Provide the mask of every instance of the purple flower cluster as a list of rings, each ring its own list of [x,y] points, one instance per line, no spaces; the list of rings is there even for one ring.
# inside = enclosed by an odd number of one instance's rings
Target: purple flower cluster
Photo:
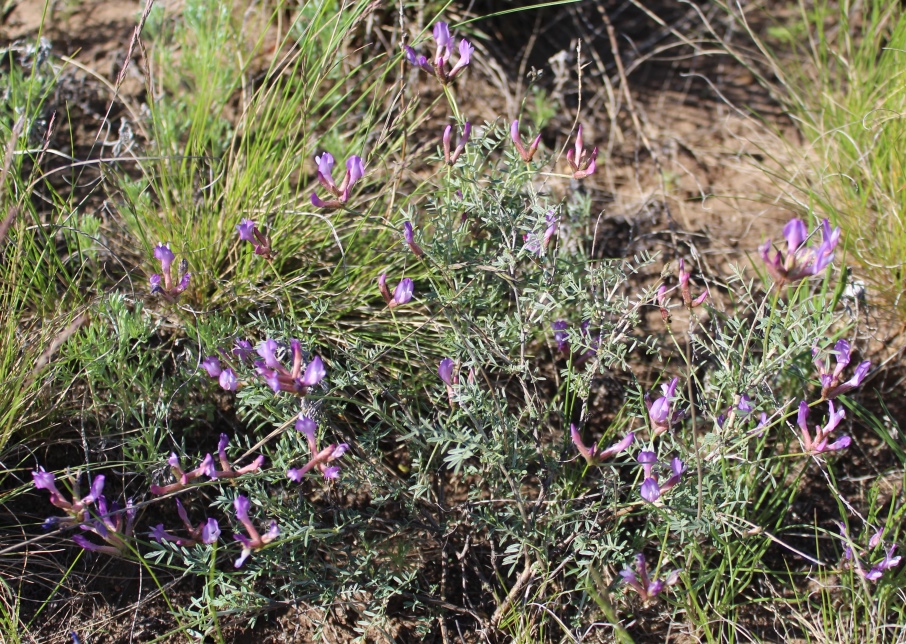
[[[167,461],[176,480],[174,483],[165,486],[151,485],[150,490],[152,494],[157,495],[167,494],[181,490],[194,480],[204,475],[212,479],[232,479],[257,470],[263,465],[264,455],[259,455],[252,463],[240,468],[234,468],[227,459],[226,448],[230,441],[226,434],[220,434],[218,446],[218,458],[220,469],[219,471],[211,454],[206,454],[199,466],[191,471],[183,471],[179,458],[175,453],[171,453]]]
[[[125,510],[121,512],[117,502],[111,502],[109,509],[104,495],[99,495],[96,500],[97,518],[93,518],[79,525],[79,528],[88,533],[92,533],[103,540],[106,545],[99,545],[82,535],[73,535],[73,541],[85,550],[104,553],[115,556],[122,556],[128,553],[128,542],[132,537],[135,514],[131,499],[127,500]]]
[[[570,424],[570,431],[571,438],[578,451],[585,459],[589,465],[595,465],[620,453],[626,450],[634,441],[635,436],[633,432],[628,433],[625,437],[613,445],[606,449],[602,450],[596,445],[588,447],[583,443],[578,427],[574,424]]]
[[[347,159],[346,164],[347,171],[342,182],[337,186],[332,176],[332,170],[335,164],[334,157],[327,152],[315,158],[318,168],[317,176],[321,185],[335,197],[326,201],[320,199],[314,191],[311,196],[311,202],[315,207],[332,210],[344,206],[347,202],[353,185],[364,176],[364,168],[362,160],[359,156],[352,156]]]
[[[174,535],[166,531],[163,523],[158,524],[150,531],[149,536],[157,542],[169,541],[179,546],[187,547],[202,543],[210,545],[217,541],[221,533],[218,521],[214,518],[207,518],[196,526],[192,524],[184,507],[180,500],[176,498],[177,510],[189,536],[185,538]]]
[[[272,260],[274,257],[269,236],[262,233],[254,221],[249,219],[243,218],[236,227],[240,241],[246,241],[252,244],[254,248],[254,253],[263,257],[268,260]]]
[[[644,400],[652,427],[653,435],[657,436],[669,430],[673,425],[684,417],[685,411],[676,408],[675,402],[678,383],[678,378],[674,377],[669,383],[661,386],[664,396],[652,401],[650,394],[646,394]]]
[[[868,549],[860,554],[850,539],[846,529],[846,525],[842,522],[838,522],[838,527],[844,541],[843,568],[852,568],[860,575],[870,581],[876,581],[882,577],[884,572],[897,566],[901,560],[901,556],[894,556],[894,552],[897,546],[893,543],[885,549],[882,559],[876,563],[866,572],[860,559],[866,559],[870,556],[870,552],[883,544],[884,528],[878,529],[869,540]]]
[[[652,503],[658,500],[662,494],[671,489],[680,482],[682,474],[685,470],[685,464],[678,458],[673,458],[670,463],[671,475],[662,485],[659,481],[659,477],[654,468],[659,464],[655,452],[646,450],[639,453],[637,459],[643,468],[644,478],[640,491],[642,498]]]
[[[837,341],[831,354],[835,355],[836,363],[831,371],[829,356],[821,354],[817,346],[813,348],[812,353],[822,387],[822,395],[824,399],[830,400],[857,387],[861,384],[871,367],[870,361],[863,361],[857,366],[851,379],[841,383],[843,370],[850,364],[851,348],[849,342],[843,339]]]
[[[470,137],[471,129],[471,124],[467,120],[464,125],[461,137],[455,149],[451,152],[452,135],[453,125],[447,125],[443,134],[442,139],[445,163],[449,166],[453,166],[464,151],[467,143]]]
[[[55,475],[50,472],[46,472],[43,467],[31,472],[36,489],[47,490],[50,494],[50,503],[56,507],[65,511],[68,516],[64,518],[55,517],[47,520],[46,526],[58,523],[70,525],[75,525],[88,519],[88,507],[95,503],[102,494],[105,478],[102,474],[95,477],[90,487],[90,493],[84,497],[80,497],[78,478],[72,479],[72,501],[67,500],[59,491],[56,486]]]
[[[458,47],[459,58],[456,64],[451,67],[450,63],[452,51],[453,40],[450,34],[448,25],[444,22],[437,22],[433,29],[433,35],[436,45],[436,52],[432,61],[421,55],[417,55],[411,47],[404,45],[405,58],[410,63],[437,77],[440,82],[445,85],[450,83],[470,64],[471,56],[475,48],[465,39],[460,40]]]
[[[572,169],[574,179],[582,179],[594,173],[596,169],[596,158],[599,150],[596,146],[589,155],[584,148],[582,124],[580,124],[577,131],[574,149],[567,151],[567,161]]]
[[[72,491],[72,500],[67,500],[56,487],[55,475],[40,467],[32,472],[35,488],[49,491],[51,504],[67,513],[67,517],[51,517],[43,525],[48,528],[54,525],[77,526],[86,533],[92,533],[101,538],[107,545],[99,545],[88,539],[83,535],[75,535],[73,539],[77,545],[86,550],[120,556],[128,551],[127,542],[131,537],[135,513],[131,499],[127,500],[126,509],[122,511],[114,501],[108,506],[106,498],[102,495],[105,479],[103,475],[95,476],[91,484],[89,494],[81,498],[77,478],[71,478]],[[96,510],[97,514],[93,516],[89,509],[92,505]]]
[[[180,264],[179,270],[180,280],[175,284],[172,273],[172,267],[175,257],[168,244],[160,243],[154,248],[153,255],[161,264],[161,274],[152,274],[150,278],[151,293],[160,295],[169,301],[175,301],[182,292],[186,290],[190,282],[191,275],[187,270],[187,264],[185,260]]]
[[[554,333],[554,340],[557,345],[557,350],[563,353],[570,353],[572,348],[569,341],[569,323],[565,320],[556,320],[550,325]],[[584,320],[580,326],[580,336],[587,341],[590,346],[586,351],[576,358],[575,364],[578,364],[594,356],[597,352],[599,342],[597,337],[592,337],[589,330],[590,326],[590,320]]]
[[[679,579],[680,570],[675,570],[669,573],[664,580],[653,580],[649,577],[646,560],[643,554],[639,553],[635,556],[636,570],[634,571],[627,566],[619,573],[625,583],[639,595],[643,602],[647,602],[653,599],[667,587],[676,584]]]
[[[823,427],[815,426],[815,434],[813,438],[810,434],[807,423],[809,408],[808,404],[803,400],[799,406],[797,422],[801,432],[804,451],[810,454],[818,454],[831,451],[843,450],[851,445],[851,437],[843,435],[833,443],[828,442],[830,435],[836,428],[845,416],[845,411],[842,407],[839,411],[835,412],[833,401],[828,401],[829,409],[829,416],[827,424]]]
[[[238,382],[235,371],[231,367],[223,368],[218,357],[211,355],[201,361],[201,365],[210,377],[218,379],[219,384],[224,390],[231,391],[235,391],[238,387]]]
[[[783,232],[787,242],[787,254],[785,259],[779,250],[771,257],[771,239],[758,248],[771,277],[779,284],[792,283],[809,276],[819,274],[829,266],[834,257],[834,251],[839,241],[841,232],[839,227],[832,230],[828,220],[824,219],[821,224],[823,239],[816,246],[806,246],[809,235],[805,224],[799,219],[792,219],[784,228]]]
[[[386,283],[387,278],[387,274],[382,274],[378,279],[378,284],[379,290],[387,305],[391,309],[407,303],[412,299],[414,291],[414,282],[409,278],[403,278],[397,285],[392,296]]]
[[[260,535],[248,516],[250,502],[248,498],[239,494],[234,501],[234,506],[237,518],[246,530],[248,536],[238,533],[234,533],[234,539],[242,544],[242,550],[240,556],[234,563],[235,568],[240,568],[254,550],[260,550],[273,541],[279,536],[279,529],[276,521],[271,521],[267,531],[264,535]]]
[[[268,339],[256,346],[256,351],[262,359],[254,361],[255,369],[275,393],[283,391],[305,397],[309,389],[319,384],[326,375],[326,370],[320,357],[316,355],[308,364],[304,366],[301,344],[297,339],[290,340],[291,351],[293,360],[291,369],[287,369],[276,356],[280,347],[274,339]]]
[[[529,163],[532,159],[537,150],[539,144],[542,138],[541,133],[537,135],[527,150],[524,146],[522,140],[519,134],[519,120],[514,120],[511,125],[510,132],[511,137],[517,150],[524,162]]]
[[[315,421],[308,417],[300,414],[294,428],[305,436],[311,453],[311,459],[300,469],[293,468],[287,471],[287,477],[296,482],[300,482],[308,472],[315,468],[319,469],[326,479],[338,479],[340,468],[336,465],[327,464],[342,457],[348,449],[348,443],[332,444],[319,451],[316,434],[317,428]]]

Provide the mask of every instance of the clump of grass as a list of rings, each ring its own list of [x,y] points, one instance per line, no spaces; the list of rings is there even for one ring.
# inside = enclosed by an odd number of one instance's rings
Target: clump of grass
[[[771,170],[793,208],[816,218],[827,217],[844,229],[848,256],[858,267],[855,277],[873,286],[872,294],[906,315],[906,300],[902,297],[906,283],[906,193],[903,189],[906,161],[901,145],[906,135],[906,66],[906,15],[900,2],[822,2],[791,4],[783,23],[769,27],[765,36],[750,31],[772,76],[763,77],[779,101],[786,107],[807,144],[790,148],[799,163],[786,164],[787,172]]]

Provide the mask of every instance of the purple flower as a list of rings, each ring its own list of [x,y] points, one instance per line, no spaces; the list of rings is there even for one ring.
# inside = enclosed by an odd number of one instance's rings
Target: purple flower
[[[326,375],[326,370],[320,357],[316,355],[308,365],[302,377],[301,384],[305,387],[309,388],[315,386],[321,382]]]
[[[440,378],[446,385],[451,386],[454,384],[453,377],[454,363],[452,359],[448,358],[444,358],[438,365],[438,373]]]
[[[215,378],[220,376],[222,372],[220,361],[217,356],[209,356],[201,361],[201,367],[205,369],[210,377]]]
[[[257,350],[258,354],[263,358],[267,367],[271,369],[278,369],[282,368],[282,365],[276,356],[276,352],[279,348],[278,343],[272,339],[268,339],[258,345]]]
[[[255,243],[254,230],[256,226],[255,222],[244,217],[236,227],[240,240],[252,243]]]
[[[641,597],[642,601],[647,602],[654,598],[668,586],[678,583],[680,570],[671,571],[663,581],[657,580],[652,581],[649,577],[646,561],[644,555],[640,553],[635,556],[636,568],[635,572],[627,566],[619,573],[625,583],[626,583]]]
[[[171,269],[172,262],[176,259],[168,244],[160,243],[154,248],[153,254],[156,259],[160,261],[163,274],[168,273]]]
[[[219,376],[219,384],[223,390],[234,391],[238,388],[238,382],[235,373],[231,368],[228,368],[223,370]]]
[[[442,141],[444,152],[445,163],[450,166],[453,166],[464,151],[466,145],[470,137],[471,129],[471,124],[467,121],[464,125],[462,134],[456,148],[451,153],[452,133],[452,125],[447,125],[442,136]]]
[[[691,309],[700,306],[709,295],[709,291],[706,289],[697,297],[693,299],[691,292],[690,283],[691,273],[685,270],[684,259],[680,258],[679,263],[678,275],[680,290],[684,304],[687,309]]]
[[[751,399],[747,395],[743,394],[738,402],[737,409],[740,413],[740,415],[747,415],[754,411],[754,408],[751,403]]]
[[[556,342],[558,351],[566,353],[569,352],[570,347],[568,339],[568,323],[564,320],[557,320],[552,323],[551,326],[554,332],[554,341]]]
[[[406,60],[438,78],[442,84],[448,84],[469,64],[474,48],[465,39],[461,40],[458,47],[459,55],[459,60],[451,69],[450,65],[452,41],[447,23],[438,21],[433,28],[433,36],[437,47],[433,60],[430,64],[425,56],[417,56],[414,50],[408,46],[404,46],[404,52]]]
[[[72,486],[73,492],[71,501],[65,499],[56,486],[54,473],[45,472],[44,467],[40,467],[32,472],[33,479],[36,489],[45,490],[50,493],[49,503],[65,512],[68,516],[64,518],[54,518],[53,523],[73,524],[85,520],[88,514],[87,507],[97,501],[102,495],[105,479],[103,475],[96,475],[91,484],[89,494],[80,498],[78,481],[73,479]]]
[[[253,245],[255,254],[262,256],[269,260],[273,259],[274,255],[271,248],[271,242],[269,237],[260,231],[255,222],[245,218],[236,226],[240,240],[249,242]]]
[[[767,240],[759,249],[762,258],[770,275],[778,284],[793,283],[811,275],[817,275],[824,271],[833,260],[835,248],[840,238],[840,228],[831,229],[829,221],[824,219],[821,225],[823,237],[818,245],[806,246],[808,236],[806,226],[800,219],[792,219],[784,228],[784,233],[787,243],[787,254],[786,258],[778,251],[771,257],[771,240]]]
[[[213,518],[208,518],[206,522],[203,525],[201,534],[203,543],[211,545],[217,541],[221,533],[218,521]]]
[[[414,240],[414,232],[412,224],[407,221],[403,223],[403,228],[404,238],[411,251],[418,257],[422,257],[425,253],[422,249]]]
[[[538,134],[531,144],[528,149],[525,148],[519,134],[519,120],[514,120],[511,125],[510,132],[511,137],[517,150],[524,162],[529,163],[532,159],[536,151],[541,140],[541,134]]]
[[[571,438],[578,451],[585,459],[588,465],[595,465],[624,451],[634,442],[634,433],[630,432],[622,439],[608,448],[601,450],[596,444],[588,448],[583,442],[578,427],[574,424],[570,424],[570,431]]]
[[[98,545],[90,541],[85,537],[81,535],[74,535],[73,540],[76,544],[85,550],[107,554],[113,556],[118,556],[124,554],[115,547],[111,546]]]
[[[884,571],[896,567],[901,561],[901,556],[892,556],[897,545],[892,543],[887,550],[883,559],[872,567],[869,572],[864,575],[866,579],[873,581],[877,580],[882,576]]]
[[[397,305],[402,305],[407,303],[412,299],[413,293],[413,281],[409,278],[403,278],[397,286],[394,292],[393,299]]]
[[[252,357],[254,353],[254,349],[251,343],[246,340],[236,340],[232,353],[240,360],[244,362],[249,361]]]
[[[661,492],[656,479],[652,478],[646,478],[643,482],[640,493],[643,499],[651,503],[655,502],[660,496]]]
[[[330,479],[336,479],[339,474],[339,468],[336,464],[331,466],[327,464],[342,457],[348,449],[347,443],[332,444],[322,450],[318,450],[316,432],[317,426],[311,418],[300,414],[295,426],[297,430],[305,436],[308,444],[311,455],[310,460],[300,469],[293,468],[287,471],[287,477],[296,482],[300,482],[308,472],[315,468],[319,469],[324,477]]]
[[[835,367],[831,371],[828,355],[821,355],[817,347],[813,348],[812,352],[822,386],[822,397],[829,400],[860,386],[871,367],[870,361],[863,361],[857,366],[851,379],[841,383],[843,370],[850,364],[851,356],[851,350],[850,345],[844,338],[836,343],[832,352],[836,359]]]
[[[809,409],[807,404],[803,399],[800,403],[797,419],[797,423],[801,431],[803,446],[805,453],[815,454],[846,449],[851,443],[851,437],[842,435],[836,442],[828,443],[829,436],[836,428],[845,416],[845,410],[841,408],[838,412],[835,412],[833,401],[828,401],[829,409],[829,417],[826,427],[815,427],[816,434],[813,439],[808,429],[807,420]]]
[[[242,551],[240,556],[234,564],[235,568],[241,567],[252,551],[261,549],[274,540],[280,534],[276,522],[272,521],[266,534],[261,536],[247,515],[250,505],[248,498],[239,494],[234,501],[234,505],[236,516],[247,532],[248,536],[238,533],[234,533],[234,539],[242,543]]]
[[[645,478],[651,478],[654,465],[657,463],[657,457],[655,452],[646,450],[639,453],[636,460],[642,465]]]
[[[318,166],[318,180],[325,189],[333,195],[334,199],[323,201],[313,192],[311,196],[311,201],[314,206],[326,209],[338,209],[347,203],[352,188],[364,175],[364,168],[362,158],[354,154],[346,160],[346,173],[342,182],[337,186],[331,174],[334,163],[334,158],[326,152],[316,159]]]
[[[169,249],[169,244],[160,243],[154,248],[153,255],[161,264],[161,274],[154,274],[150,276],[151,293],[160,294],[168,301],[176,301],[178,295],[188,287],[191,277],[187,270],[187,263],[184,259],[179,267],[180,281],[174,285],[172,270],[172,264],[175,259],[173,252]]]
[[[332,170],[335,164],[335,158],[328,152],[324,152],[322,155],[314,157],[318,167],[317,173],[319,182],[332,193],[337,194],[338,192],[335,182],[332,176]]]
[[[680,481],[685,468],[683,461],[675,457],[670,461],[671,475],[664,483],[660,485],[658,473],[654,470],[657,464],[656,455],[650,451],[644,451],[636,458],[642,466],[645,478],[641,486],[640,493],[643,499],[652,503],[659,499],[662,494],[676,486]]]
[[[573,171],[573,177],[576,179],[582,179],[594,173],[596,169],[596,159],[598,152],[597,146],[593,150],[589,156],[584,147],[582,125],[578,126],[574,149],[567,152],[567,160]]]
[[[407,303],[412,299],[414,287],[413,281],[409,278],[403,278],[398,284],[392,296],[386,284],[386,274],[382,274],[378,279],[378,283],[379,289],[389,308],[393,308]]]
[[[649,393],[645,397],[645,403],[648,411],[654,434],[656,436],[668,430],[673,424],[681,419],[683,415],[682,410],[674,410],[673,405],[676,395],[676,391],[678,383],[678,378],[674,377],[669,384],[662,385],[662,391],[664,396],[652,402]]]

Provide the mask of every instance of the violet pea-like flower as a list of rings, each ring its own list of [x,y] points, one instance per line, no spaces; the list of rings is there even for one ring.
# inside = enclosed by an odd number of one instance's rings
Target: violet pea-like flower
[[[602,450],[595,444],[588,448],[583,442],[578,427],[574,424],[570,424],[570,431],[571,438],[578,451],[583,457],[589,465],[595,465],[624,451],[634,442],[634,433],[630,432],[621,440],[606,449]]]
[[[680,258],[679,263],[678,275],[680,290],[684,305],[688,310],[700,306],[710,294],[706,288],[698,297],[693,298],[691,294],[690,283],[691,273],[685,270],[684,259]]]
[[[274,257],[269,236],[262,233],[254,221],[244,218],[236,226],[240,240],[249,242],[253,245],[254,253],[270,260]]]
[[[423,249],[414,241],[414,230],[412,224],[407,221],[403,223],[403,228],[404,238],[411,251],[418,257],[422,257],[424,253]]]
[[[899,564],[901,560],[901,556],[892,556],[897,544],[891,544],[886,551],[884,558],[872,567],[868,572],[864,574],[865,578],[871,581],[876,581],[882,576],[884,571],[893,568]]]
[[[671,428],[673,424],[677,422],[683,417],[684,413],[682,410],[674,409],[674,401],[676,397],[676,391],[678,384],[678,378],[675,377],[667,384],[662,385],[663,396],[652,402],[650,394],[645,394],[645,402],[648,412],[654,435],[657,436]]]
[[[467,143],[470,137],[471,129],[471,124],[467,121],[464,125],[461,137],[455,149],[451,151],[452,135],[453,125],[447,125],[443,134],[442,139],[445,163],[449,166],[453,166],[464,151]]]
[[[801,432],[804,451],[810,454],[819,454],[824,452],[844,450],[851,444],[851,437],[843,435],[833,443],[828,443],[829,437],[845,416],[845,410],[841,409],[835,412],[833,400],[828,401],[829,409],[829,416],[827,424],[823,427],[816,426],[814,438],[810,434],[807,423],[807,419],[809,412],[808,404],[803,399],[800,403],[797,419],[797,423]]]
[[[672,458],[670,466],[672,475],[661,485],[658,475],[654,469],[657,464],[656,457],[653,452],[647,451],[639,454],[637,458],[643,468],[645,476],[640,491],[642,498],[652,504],[659,499],[662,494],[676,486],[680,481],[685,468],[683,461],[678,458]]]
[[[635,556],[636,570],[634,571],[627,566],[619,573],[625,583],[637,593],[644,602],[648,602],[662,592],[667,586],[671,586],[678,583],[680,570],[675,570],[668,574],[663,581],[650,579],[647,568],[647,564],[644,555],[640,553]]]
[[[150,493],[156,495],[163,495],[178,491],[184,488],[194,480],[202,476],[206,476],[212,479],[216,478],[216,470],[212,455],[207,453],[199,465],[195,469],[188,471],[183,471],[179,458],[175,452],[171,453],[167,461],[176,480],[174,483],[162,486],[154,484],[150,485]]]
[[[176,499],[178,513],[189,535],[188,538],[177,536],[165,530],[162,523],[155,526],[148,534],[151,538],[159,543],[166,541],[172,542],[179,546],[191,546],[200,542],[209,545],[217,541],[221,533],[217,520],[213,518],[208,518],[196,526],[192,524],[184,507],[180,501]]]
[[[851,348],[848,341],[842,339],[837,341],[832,352],[835,356],[836,363],[832,371],[830,367],[828,355],[821,355],[816,346],[812,351],[822,387],[822,397],[829,400],[860,386],[871,367],[870,361],[863,361],[857,366],[851,379],[841,383],[843,370],[850,364],[851,354]]]
[[[453,81],[471,61],[471,56],[475,48],[465,39],[461,40],[458,45],[459,59],[456,64],[451,67],[450,63],[453,40],[450,34],[448,25],[444,22],[437,22],[433,29],[433,35],[437,48],[433,60],[429,62],[425,56],[419,55],[408,45],[403,46],[405,58],[410,63],[437,77],[440,82],[445,85]]]
[[[91,484],[89,494],[81,498],[77,478],[72,478],[72,500],[67,500],[56,487],[55,475],[51,472],[47,472],[40,466],[32,472],[33,479],[36,489],[49,491],[50,495],[50,503],[67,513],[67,518],[53,518],[48,520],[48,525],[56,523],[71,525],[85,520],[88,514],[87,508],[94,503],[101,497],[105,480],[104,474],[95,476]]]
[[[279,536],[279,529],[275,521],[271,521],[268,531],[264,535],[260,535],[256,528],[249,518],[248,513],[250,502],[248,498],[239,494],[234,501],[234,506],[237,518],[246,530],[249,536],[239,533],[235,533],[233,538],[242,544],[242,552],[234,564],[235,569],[241,567],[254,550],[260,550],[273,541]]]
[[[568,337],[568,323],[564,320],[556,320],[551,325],[551,327],[554,332],[554,340],[557,345],[557,350],[563,353],[569,352],[570,348]]]
[[[340,459],[348,449],[348,444],[344,443],[332,444],[319,451],[316,436],[317,424],[310,418],[300,414],[295,426],[296,430],[305,436],[311,455],[310,460],[300,469],[293,468],[287,471],[287,477],[296,482],[300,482],[308,472],[315,468],[321,471],[322,475],[329,480],[338,478],[340,470],[338,465],[328,465],[334,461]]]
[[[264,360],[256,361],[255,366],[259,374],[272,389],[276,393],[283,391],[305,397],[309,389],[320,383],[326,375],[326,370],[320,356],[314,356],[303,371],[303,360],[301,344],[298,340],[290,341],[293,361],[291,370],[287,370],[276,355],[279,345],[275,340],[269,339],[257,346],[257,352]]]
[[[109,509],[104,495],[99,495],[96,500],[97,518],[93,517],[80,525],[81,530],[89,533],[93,533],[104,541],[107,545],[99,545],[81,535],[74,536],[73,540],[82,548],[89,551],[102,553],[114,556],[123,556],[128,554],[129,550],[128,543],[132,536],[135,513],[132,499],[127,500],[125,510],[121,511],[116,502],[111,502]]]
[[[314,191],[311,195],[311,203],[316,207],[330,210],[340,208],[348,202],[350,191],[356,182],[364,176],[364,167],[361,157],[354,155],[348,158],[346,162],[347,171],[341,184],[337,185],[332,176],[332,170],[335,162],[333,157],[325,151],[320,157],[316,157],[318,168],[317,177],[322,186],[335,197],[326,201],[320,199]]]
[[[589,155],[584,147],[582,125],[578,126],[574,149],[567,151],[567,161],[572,169],[574,179],[582,179],[594,173],[596,169],[596,160],[599,148],[595,147]]]
[[[151,294],[159,294],[172,303],[189,286],[191,275],[187,270],[187,263],[184,259],[180,264],[179,271],[180,280],[175,284],[172,272],[172,265],[175,257],[168,244],[160,243],[154,248],[153,255],[161,263],[161,273],[150,275]]]
[[[793,283],[809,276],[819,274],[825,270],[833,260],[834,252],[840,238],[840,227],[831,229],[829,221],[824,219],[821,225],[823,238],[817,245],[807,246],[808,232],[804,223],[798,219],[793,219],[787,223],[783,230],[787,243],[787,255],[785,259],[779,250],[771,257],[771,239],[758,248],[768,272],[777,284]]]
[[[414,291],[414,282],[409,278],[404,278],[399,282],[392,295],[391,295],[386,283],[387,275],[383,273],[378,279],[378,284],[379,290],[389,308],[393,308],[408,303],[412,299]]]

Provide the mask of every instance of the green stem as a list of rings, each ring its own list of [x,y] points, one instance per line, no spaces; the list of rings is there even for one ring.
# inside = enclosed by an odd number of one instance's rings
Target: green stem
[[[213,604],[213,584],[216,567],[217,541],[215,541],[212,546],[210,557],[210,566],[206,585],[207,601],[209,610],[215,630],[217,640],[219,644],[224,644],[225,642],[219,621],[216,609]]]

